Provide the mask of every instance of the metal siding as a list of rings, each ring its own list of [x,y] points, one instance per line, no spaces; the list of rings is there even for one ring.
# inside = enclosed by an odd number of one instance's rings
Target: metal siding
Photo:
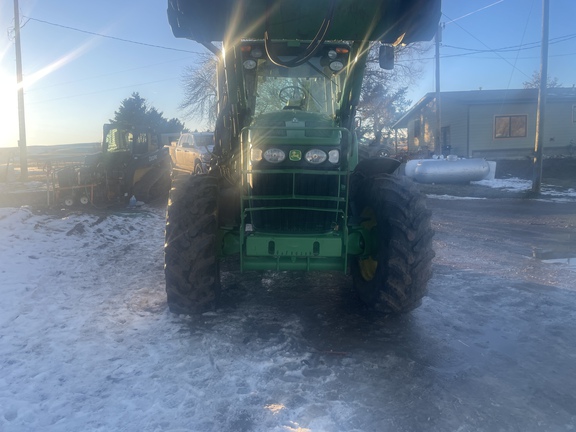
[[[441,121],[442,127],[451,126],[451,153],[463,157],[525,157],[531,155],[534,147],[536,124],[536,110],[537,106],[535,101],[525,101],[514,103],[469,103],[470,98],[462,99],[469,92],[460,92],[454,95],[449,93],[442,95],[442,112]],[[576,104],[576,99],[563,101],[552,101],[548,98],[544,136],[544,154],[567,154],[571,151],[576,153],[576,124],[572,117],[573,108]],[[410,151],[416,152],[426,145],[433,149],[433,138],[417,140],[414,136],[414,119],[422,118],[421,132],[424,137],[426,132],[434,131],[435,126],[434,101],[421,106],[419,110],[415,111],[408,122],[408,139]],[[494,117],[506,115],[527,115],[527,136],[519,138],[494,138]],[[567,147],[572,143],[572,148]]]
[[[493,151],[493,155],[522,154],[528,155],[534,146],[536,119],[536,104],[488,104],[484,105],[470,105],[470,156],[474,156],[477,151],[488,153],[489,151]],[[507,138],[494,138],[494,122],[496,116],[506,116],[509,115],[527,115],[527,137]]]
[[[548,103],[546,113],[544,133],[544,145],[543,149],[546,154],[546,149],[558,148],[558,152],[562,150],[573,142],[576,147],[576,122],[573,122],[572,115],[572,107],[576,105],[576,101],[572,102]]]
[[[450,126],[450,144],[452,147],[451,154],[457,155],[463,157],[467,157],[466,151],[467,143],[467,109],[459,104],[454,104],[453,101],[441,99],[441,105],[442,103],[441,123],[442,127]]]

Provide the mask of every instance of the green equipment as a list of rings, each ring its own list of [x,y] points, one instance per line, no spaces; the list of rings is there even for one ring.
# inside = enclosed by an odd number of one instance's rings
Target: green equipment
[[[108,124],[103,124],[103,139],[100,152],[86,156],[81,166],[68,166],[53,173],[54,201],[69,206],[80,204],[85,205],[90,203],[96,205],[127,204],[131,197],[143,202],[150,202],[160,198],[166,198],[171,184],[170,156],[168,150],[161,145],[160,136],[148,127],[121,127]]]
[[[121,127],[110,124],[103,124],[103,131],[102,152],[86,157],[84,171],[90,174],[89,178],[98,185],[96,192],[101,201],[127,203],[133,195],[138,201],[149,202],[166,195],[170,187],[170,157],[167,149],[161,145],[160,138],[151,128],[144,126]]]
[[[400,163],[389,157],[359,161],[355,124],[355,114],[371,42],[380,43],[380,66],[390,68],[394,45],[432,39],[440,16],[440,0],[212,0],[168,0],[168,18],[175,36],[196,40],[217,55],[218,109],[213,157],[209,174],[174,178],[167,213],[165,252],[166,289],[169,307],[175,313],[199,313],[215,305],[220,291],[219,261],[228,255],[238,255],[241,271],[256,270],[335,271],[352,274],[353,283],[361,298],[371,307],[384,313],[403,313],[419,306],[431,274],[433,232],[425,199],[408,179],[395,173]]]

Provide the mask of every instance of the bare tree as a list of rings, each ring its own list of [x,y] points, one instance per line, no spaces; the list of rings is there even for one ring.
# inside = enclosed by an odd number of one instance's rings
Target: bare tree
[[[524,89],[536,89],[540,88],[540,71],[534,71],[531,77],[528,81],[523,82]],[[552,78],[548,76],[547,83],[547,88],[558,88],[562,87],[562,84],[558,82],[558,78],[556,77]]]
[[[395,66],[393,70],[381,70],[378,63],[378,44],[374,44],[370,52],[361,93],[361,98],[358,110],[358,114],[362,120],[362,126],[358,132],[359,136],[370,140],[375,147],[381,144],[383,135],[390,133],[391,127],[406,111],[412,102],[406,98],[408,87],[416,83],[423,74],[423,63],[417,60],[430,49],[431,44],[414,44],[407,46],[400,46],[395,49]]]
[[[210,128],[215,124],[217,113],[217,91],[216,72],[217,60],[215,56],[211,54],[206,54],[201,57],[197,66],[190,66],[186,68],[182,77],[182,81],[184,89],[184,98],[179,107],[184,112],[184,116],[193,118],[202,121],[207,121]]]

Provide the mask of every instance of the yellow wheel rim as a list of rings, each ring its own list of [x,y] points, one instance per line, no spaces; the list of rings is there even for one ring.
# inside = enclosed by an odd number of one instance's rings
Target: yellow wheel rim
[[[371,257],[365,259],[360,259],[359,264],[360,272],[363,279],[367,281],[371,281],[374,278],[378,264],[378,262]]]
[[[363,279],[367,281],[371,281],[375,276],[378,264],[378,261],[371,256],[365,258],[359,258],[358,262],[361,275]],[[361,217],[364,221],[360,224],[365,230],[370,231],[372,235],[376,236],[376,232],[377,224],[376,215],[374,211],[371,207],[365,207],[361,213]]]

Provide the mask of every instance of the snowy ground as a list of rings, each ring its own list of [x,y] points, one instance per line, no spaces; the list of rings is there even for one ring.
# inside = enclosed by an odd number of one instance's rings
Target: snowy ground
[[[293,351],[294,337],[301,329],[296,317],[287,317],[278,328],[260,330],[254,341],[236,341],[235,335],[251,318],[249,309],[240,314],[228,313],[223,320],[208,313],[205,322],[171,314],[166,309],[163,275],[164,210],[149,207],[109,214],[70,214],[66,216],[36,214],[28,208],[0,208],[0,276],[2,281],[0,313],[0,431],[38,431],[281,431],[336,430],[325,406],[316,407],[314,399],[325,400],[320,385],[335,378],[325,367],[312,365],[311,355]],[[287,399],[297,399],[303,387],[308,389],[312,400],[294,402],[289,410]],[[336,400],[331,403],[333,409],[343,405],[341,415],[347,416],[345,404]],[[299,427],[297,419],[306,417],[310,429]],[[273,340],[264,346],[260,346],[262,337]],[[256,411],[246,411],[246,406],[258,406]],[[205,331],[204,325],[215,326],[210,332]]]
[[[442,184],[436,185],[420,185],[424,190],[428,197],[438,199],[452,200],[473,199],[485,199],[488,197],[496,198],[495,197],[503,198],[509,193],[517,197],[523,193],[528,193],[532,188],[532,181],[518,178],[509,178],[505,179],[494,179],[471,182],[469,185],[464,184],[458,185]],[[572,188],[560,187],[543,183],[541,186],[541,192],[539,200],[554,202],[576,202],[576,189]],[[434,188],[447,189],[453,192],[458,191],[458,193],[439,194],[434,192]],[[500,193],[496,195],[492,194],[487,190],[493,190]],[[477,195],[471,196],[466,195],[467,190]]]
[[[495,179],[472,182],[472,184],[512,192],[530,191],[532,187],[532,181],[518,178],[508,178],[506,179]],[[543,183],[541,186],[541,191],[542,199],[553,199],[557,201],[576,201],[576,189],[572,188],[561,188]]]
[[[136,209],[104,213],[58,212],[40,213],[28,208],[0,208],[0,372],[0,432],[70,431],[195,431],[199,432],[284,431],[312,432],[429,430],[444,431],[496,430],[482,422],[511,412],[515,423],[502,423],[500,430],[558,430],[572,430],[576,417],[568,408],[550,417],[547,409],[556,410],[557,393],[521,393],[503,402],[501,390],[506,396],[516,384],[506,382],[514,376],[539,375],[524,369],[504,373],[482,372],[486,362],[490,371],[509,357],[470,353],[471,340],[455,335],[457,327],[470,328],[470,306],[444,307],[442,289],[455,292],[476,276],[467,268],[458,273],[448,269],[450,259],[446,257],[433,284],[437,291],[416,314],[398,321],[365,321],[355,311],[349,312],[350,298],[337,294],[341,288],[327,276],[316,280],[301,275],[284,291],[264,295],[259,304],[249,302],[251,294],[245,292],[242,308],[232,307],[194,319],[170,314],[166,308],[163,275],[164,209],[146,206]],[[483,312],[482,319],[500,325],[494,332],[510,332],[509,322],[500,322],[511,313],[494,315],[495,301],[473,297],[473,307]],[[564,307],[574,300],[572,293],[562,293],[547,302],[564,306],[557,319],[574,323],[573,308]],[[248,282],[263,292],[272,292],[282,277],[265,276],[246,275]],[[279,309],[278,304],[291,305],[297,296],[327,307],[319,312],[300,306]],[[508,283],[493,274],[482,279],[495,292]],[[524,336],[522,356],[541,359],[528,349],[532,336]],[[525,413],[522,406],[539,403],[539,412]],[[232,274],[225,283],[232,295],[237,285]],[[507,304],[519,301],[515,292],[502,295]],[[567,381],[558,375],[555,392],[560,392]],[[305,330],[305,316],[314,321],[313,331]],[[515,328],[525,324],[526,319],[512,317]],[[470,301],[470,292],[462,292],[460,301]],[[508,346],[507,333],[496,349]],[[438,350],[436,354],[422,353],[428,346]],[[345,306],[331,307],[330,301],[341,301]],[[479,405],[489,401],[489,415]],[[550,422],[540,429],[535,421]],[[542,337],[534,325],[535,340]]]
[[[162,215],[154,212],[104,215],[73,214],[66,217],[36,215],[27,208],[0,210],[2,301],[0,305],[0,358],[2,373],[0,380],[0,431],[81,430],[112,430],[131,423],[131,430],[161,430],[163,418],[172,416],[179,395],[173,386],[158,385],[164,375],[161,370],[167,365],[158,363],[158,353],[169,356],[171,350],[181,353],[173,359],[184,357],[178,335],[179,328],[165,312],[162,283]],[[155,411],[156,426],[146,415],[147,428],[134,413]],[[157,404],[149,394],[157,394],[170,407]],[[170,368],[179,368],[175,362]],[[130,421],[124,416],[130,412]]]

